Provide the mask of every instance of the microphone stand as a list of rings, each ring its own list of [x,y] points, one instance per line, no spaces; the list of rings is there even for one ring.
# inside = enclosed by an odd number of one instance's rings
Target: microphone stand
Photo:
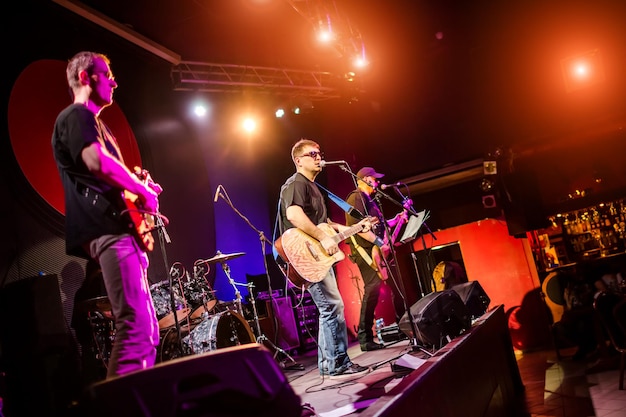
[[[410,341],[410,347],[413,352],[418,350],[432,357],[433,353],[430,352],[417,342],[417,335],[419,330],[411,315],[410,308],[406,301],[406,291],[400,270],[398,266],[397,256],[395,248],[392,243],[390,248],[395,268],[396,275],[392,274],[392,278],[396,286],[399,290],[403,299],[403,304],[405,308],[405,313],[411,325],[411,329],[413,333],[413,337],[409,339]],[[380,190],[376,189],[374,198],[377,202],[384,219],[382,204],[380,204],[380,198],[383,196],[404,209],[404,205]],[[389,227],[386,221],[383,221],[387,236],[392,236],[389,232]],[[417,215],[412,207],[406,211],[412,214]],[[387,263],[386,257],[383,257],[383,262]]]
[[[178,353],[181,357],[183,353],[183,349],[180,323],[178,319],[178,313],[176,309],[176,302],[174,294],[174,267],[169,269],[168,278],[170,302],[170,307],[174,318],[178,344],[177,343]],[[154,228],[158,230],[159,240],[163,259],[166,270],[167,270],[169,264],[165,247],[165,243],[171,243],[170,237],[166,229],[166,225],[161,214],[159,213],[154,214],[155,220],[155,226]],[[180,281],[180,276],[177,276],[178,280]]]
[[[284,361],[278,361],[280,367],[286,370],[305,370],[304,365],[299,363],[283,349],[274,343],[261,331],[258,315],[254,298],[250,287],[251,302],[253,306],[253,311],[257,334],[257,343],[262,344],[266,343],[275,351],[274,358],[280,353],[290,361],[290,365],[286,365]],[[248,226],[258,234],[264,261],[269,292],[270,308],[273,309],[273,300],[271,282],[266,261],[265,252],[266,244],[269,243],[271,247],[273,243],[265,237],[264,233],[253,225],[248,218],[239,211],[234,205],[228,196],[224,187],[220,185],[217,190],[221,187],[224,194],[219,190],[214,201],[215,203],[220,196],[226,202],[237,215],[245,221]],[[235,293],[237,297],[239,307],[241,312],[241,295],[227,272],[229,280],[235,289]],[[276,317],[274,313],[272,317]],[[275,328],[279,327],[276,324]]]

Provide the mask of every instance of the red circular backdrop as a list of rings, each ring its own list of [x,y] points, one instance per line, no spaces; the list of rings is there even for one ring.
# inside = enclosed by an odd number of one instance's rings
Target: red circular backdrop
[[[8,124],[10,140],[15,157],[22,172],[35,191],[49,204],[61,214],[65,213],[63,189],[52,153],[51,140],[54,123],[59,112],[72,102],[65,74],[66,62],[54,60],[42,60],[31,63],[17,78],[10,95],[8,111]],[[117,104],[113,104],[102,111],[102,118],[116,136],[128,167],[142,166],[140,154],[135,137],[124,114]]]

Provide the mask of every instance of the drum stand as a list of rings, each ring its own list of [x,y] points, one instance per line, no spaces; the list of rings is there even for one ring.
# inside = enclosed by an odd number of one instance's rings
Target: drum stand
[[[241,294],[237,287],[238,286],[244,286],[248,288],[253,312],[253,317],[257,336],[256,341],[259,344],[263,344],[267,343],[274,351],[274,360],[279,353],[288,359],[290,364],[288,366],[284,361],[278,363],[284,370],[304,370],[304,366],[301,364],[296,362],[293,357],[289,355],[286,351],[275,344],[268,338],[264,334],[261,329],[256,303],[252,289],[255,286],[251,283],[245,284],[237,283],[233,280],[230,274],[230,269],[226,262],[221,262],[224,271],[230,283],[233,287],[235,292],[235,302],[237,310],[241,316],[245,321],[242,305]]]
[[[244,284],[236,283],[232,278],[230,272],[230,268],[225,261],[224,262],[220,262],[230,284],[232,285],[235,292],[235,298],[234,302],[236,306],[237,311],[242,317],[244,316],[242,304],[242,299],[240,291],[237,287],[240,286],[247,286]]]

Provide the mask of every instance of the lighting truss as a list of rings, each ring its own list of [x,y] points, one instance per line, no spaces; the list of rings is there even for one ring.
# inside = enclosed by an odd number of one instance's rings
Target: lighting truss
[[[323,100],[341,97],[340,92],[340,86],[346,81],[330,72],[299,70],[270,67],[186,61],[182,61],[177,65],[172,66],[171,75],[175,91],[197,91],[219,93],[240,92],[244,90],[249,90],[259,93],[269,93],[273,95],[296,96],[305,96],[311,99]]]

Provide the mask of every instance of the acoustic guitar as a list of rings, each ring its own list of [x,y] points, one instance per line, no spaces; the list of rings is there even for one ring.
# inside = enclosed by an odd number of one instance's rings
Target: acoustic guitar
[[[345,254],[340,250],[332,256],[328,254],[319,241],[297,228],[289,228],[274,243],[278,253],[288,266],[283,271],[293,285],[306,288],[311,284],[323,280],[332,266],[345,258]],[[341,231],[337,233],[329,223],[321,223],[317,226],[324,231],[337,244],[355,234],[366,230],[377,222],[377,218],[367,218],[350,227],[340,225]]]

